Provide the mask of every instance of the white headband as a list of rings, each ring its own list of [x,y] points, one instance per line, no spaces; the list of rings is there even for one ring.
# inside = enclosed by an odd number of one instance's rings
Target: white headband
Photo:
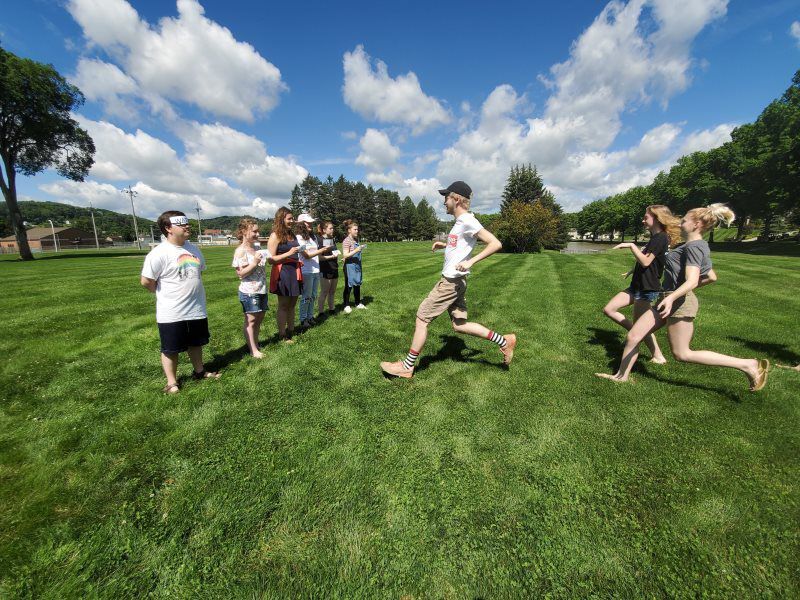
[[[189,222],[188,218],[184,215],[179,215],[181,216],[172,216],[169,218],[172,225],[187,225]]]

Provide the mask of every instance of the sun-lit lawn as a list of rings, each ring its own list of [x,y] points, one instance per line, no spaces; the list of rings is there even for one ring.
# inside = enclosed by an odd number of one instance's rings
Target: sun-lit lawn
[[[220,381],[192,382],[188,362],[182,364],[183,389],[178,396],[163,396],[153,298],[137,284],[143,254],[110,252],[46,257],[29,264],[0,259],[0,595],[56,598],[85,596],[322,597],[482,597],[799,596],[800,586],[800,373],[774,370],[763,393],[751,394],[741,373],[676,363],[637,366],[632,385],[618,386],[592,376],[615,365],[623,333],[600,314],[604,302],[625,284],[618,276],[630,262],[628,254],[495,256],[475,267],[468,293],[470,316],[501,332],[516,331],[520,341],[514,363],[507,370],[495,345],[454,335],[445,317],[435,322],[413,381],[385,379],[377,363],[402,358],[409,345],[416,307],[438,277],[442,256],[425,251],[426,244],[371,244],[364,261],[368,311],[336,315],[284,347],[274,340],[274,298],[262,334],[267,358],[258,362],[244,353],[231,249],[208,249],[206,281],[212,337],[207,356],[224,374]],[[696,347],[796,364],[800,361],[800,271],[795,246],[783,245],[793,256],[715,252],[719,282],[701,290]]]

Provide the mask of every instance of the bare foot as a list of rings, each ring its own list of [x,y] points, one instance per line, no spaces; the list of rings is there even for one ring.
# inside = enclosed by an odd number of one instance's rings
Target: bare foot
[[[750,390],[752,392],[760,391],[766,385],[770,364],[768,359],[761,359],[757,361],[758,369],[758,377],[751,383]]]
[[[779,368],[787,369],[796,371],[800,372],[800,364],[794,366],[777,364],[775,366]]]
[[[624,383],[629,380],[625,377],[624,379],[619,377],[615,374],[603,373],[595,373],[596,377],[607,379],[616,383]]]
[[[649,362],[654,364],[658,364],[662,365],[667,363],[667,361],[665,357],[661,356],[662,357],[655,357],[651,358]]]
[[[256,359],[260,359],[264,358],[265,355],[261,352],[259,351],[257,351],[250,354]]]

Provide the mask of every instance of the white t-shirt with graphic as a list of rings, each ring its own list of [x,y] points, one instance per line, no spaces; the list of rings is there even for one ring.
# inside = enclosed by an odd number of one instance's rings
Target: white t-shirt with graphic
[[[319,256],[315,256],[311,258],[306,258],[301,252],[300,257],[302,261],[302,272],[305,274],[312,274],[320,272],[320,267]],[[312,235],[308,240],[299,235],[295,235],[299,244],[306,246],[305,250],[310,253],[319,249],[316,237]]]
[[[465,213],[456,219],[455,223],[448,236],[442,275],[450,278],[466,276],[470,271],[463,272],[456,270],[456,265],[468,258],[477,242],[477,234],[483,227],[473,213]]]
[[[240,247],[236,251],[232,263],[232,267],[237,268],[246,267],[254,263],[260,264],[245,277],[241,278],[238,290],[245,294],[267,294],[265,263],[266,265],[266,250],[258,251],[251,253]]]
[[[146,255],[141,275],[156,281],[156,319],[158,323],[168,323],[207,318],[205,293],[200,273],[207,268],[203,255],[195,245],[189,242],[180,247],[164,240]]]

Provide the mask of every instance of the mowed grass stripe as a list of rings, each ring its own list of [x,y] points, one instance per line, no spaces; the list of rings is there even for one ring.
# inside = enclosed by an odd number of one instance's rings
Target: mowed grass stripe
[[[90,309],[73,321],[84,340],[70,345],[67,329],[54,333],[47,370],[16,351],[4,370],[0,464],[1,589],[41,596],[183,594],[200,588],[209,595],[463,596],[694,595],[713,588],[723,595],[796,589],[798,432],[791,373],[774,374],[769,389],[756,397],[738,393],[715,369],[670,363],[662,372],[645,365],[633,386],[611,386],[591,376],[608,358],[608,336],[590,345],[591,329],[615,330],[599,311],[628,262],[612,256],[496,256],[476,266],[467,292],[471,317],[495,329],[521,331],[520,349],[510,370],[503,369],[498,349],[485,341],[453,334],[446,316],[435,321],[415,380],[390,382],[379,373],[379,360],[402,358],[410,342],[416,308],[438,278],[442,259],[424,244],[373,245],[365,269],[365,295],[372,297],[368,310],[338,315],[298,337],[293,347],[267,343],[267,359],[258,362],[242,356],[241,319],[229,249],[210,249],[206,276],[215,362],[226,367],[222,381],[187,384],[179,397],[161,396],[152,297],[137,288],[141,259],[131,259],[130,279],[120,278],[111,258],[89,259],[91,268],[113,272],[107,298],[88,288],[81,303],[103,312],[115,296],[136,292],[132,319],[96,319]],[[746,340],[777,340],[790,351],[793,343],[767,321],[750,326]],[[50,268],[42,262],[55,285],[74,285],[79,274]],[[731,332],[716,322],[702,325],[712,344]],[[262,338],[274,332],[273,297]],[[21,349],[31,344],[31,336],[17,332]],[[43,309],[60,310],[56,294]],[[769,272],[766,284],[780,289]]]

